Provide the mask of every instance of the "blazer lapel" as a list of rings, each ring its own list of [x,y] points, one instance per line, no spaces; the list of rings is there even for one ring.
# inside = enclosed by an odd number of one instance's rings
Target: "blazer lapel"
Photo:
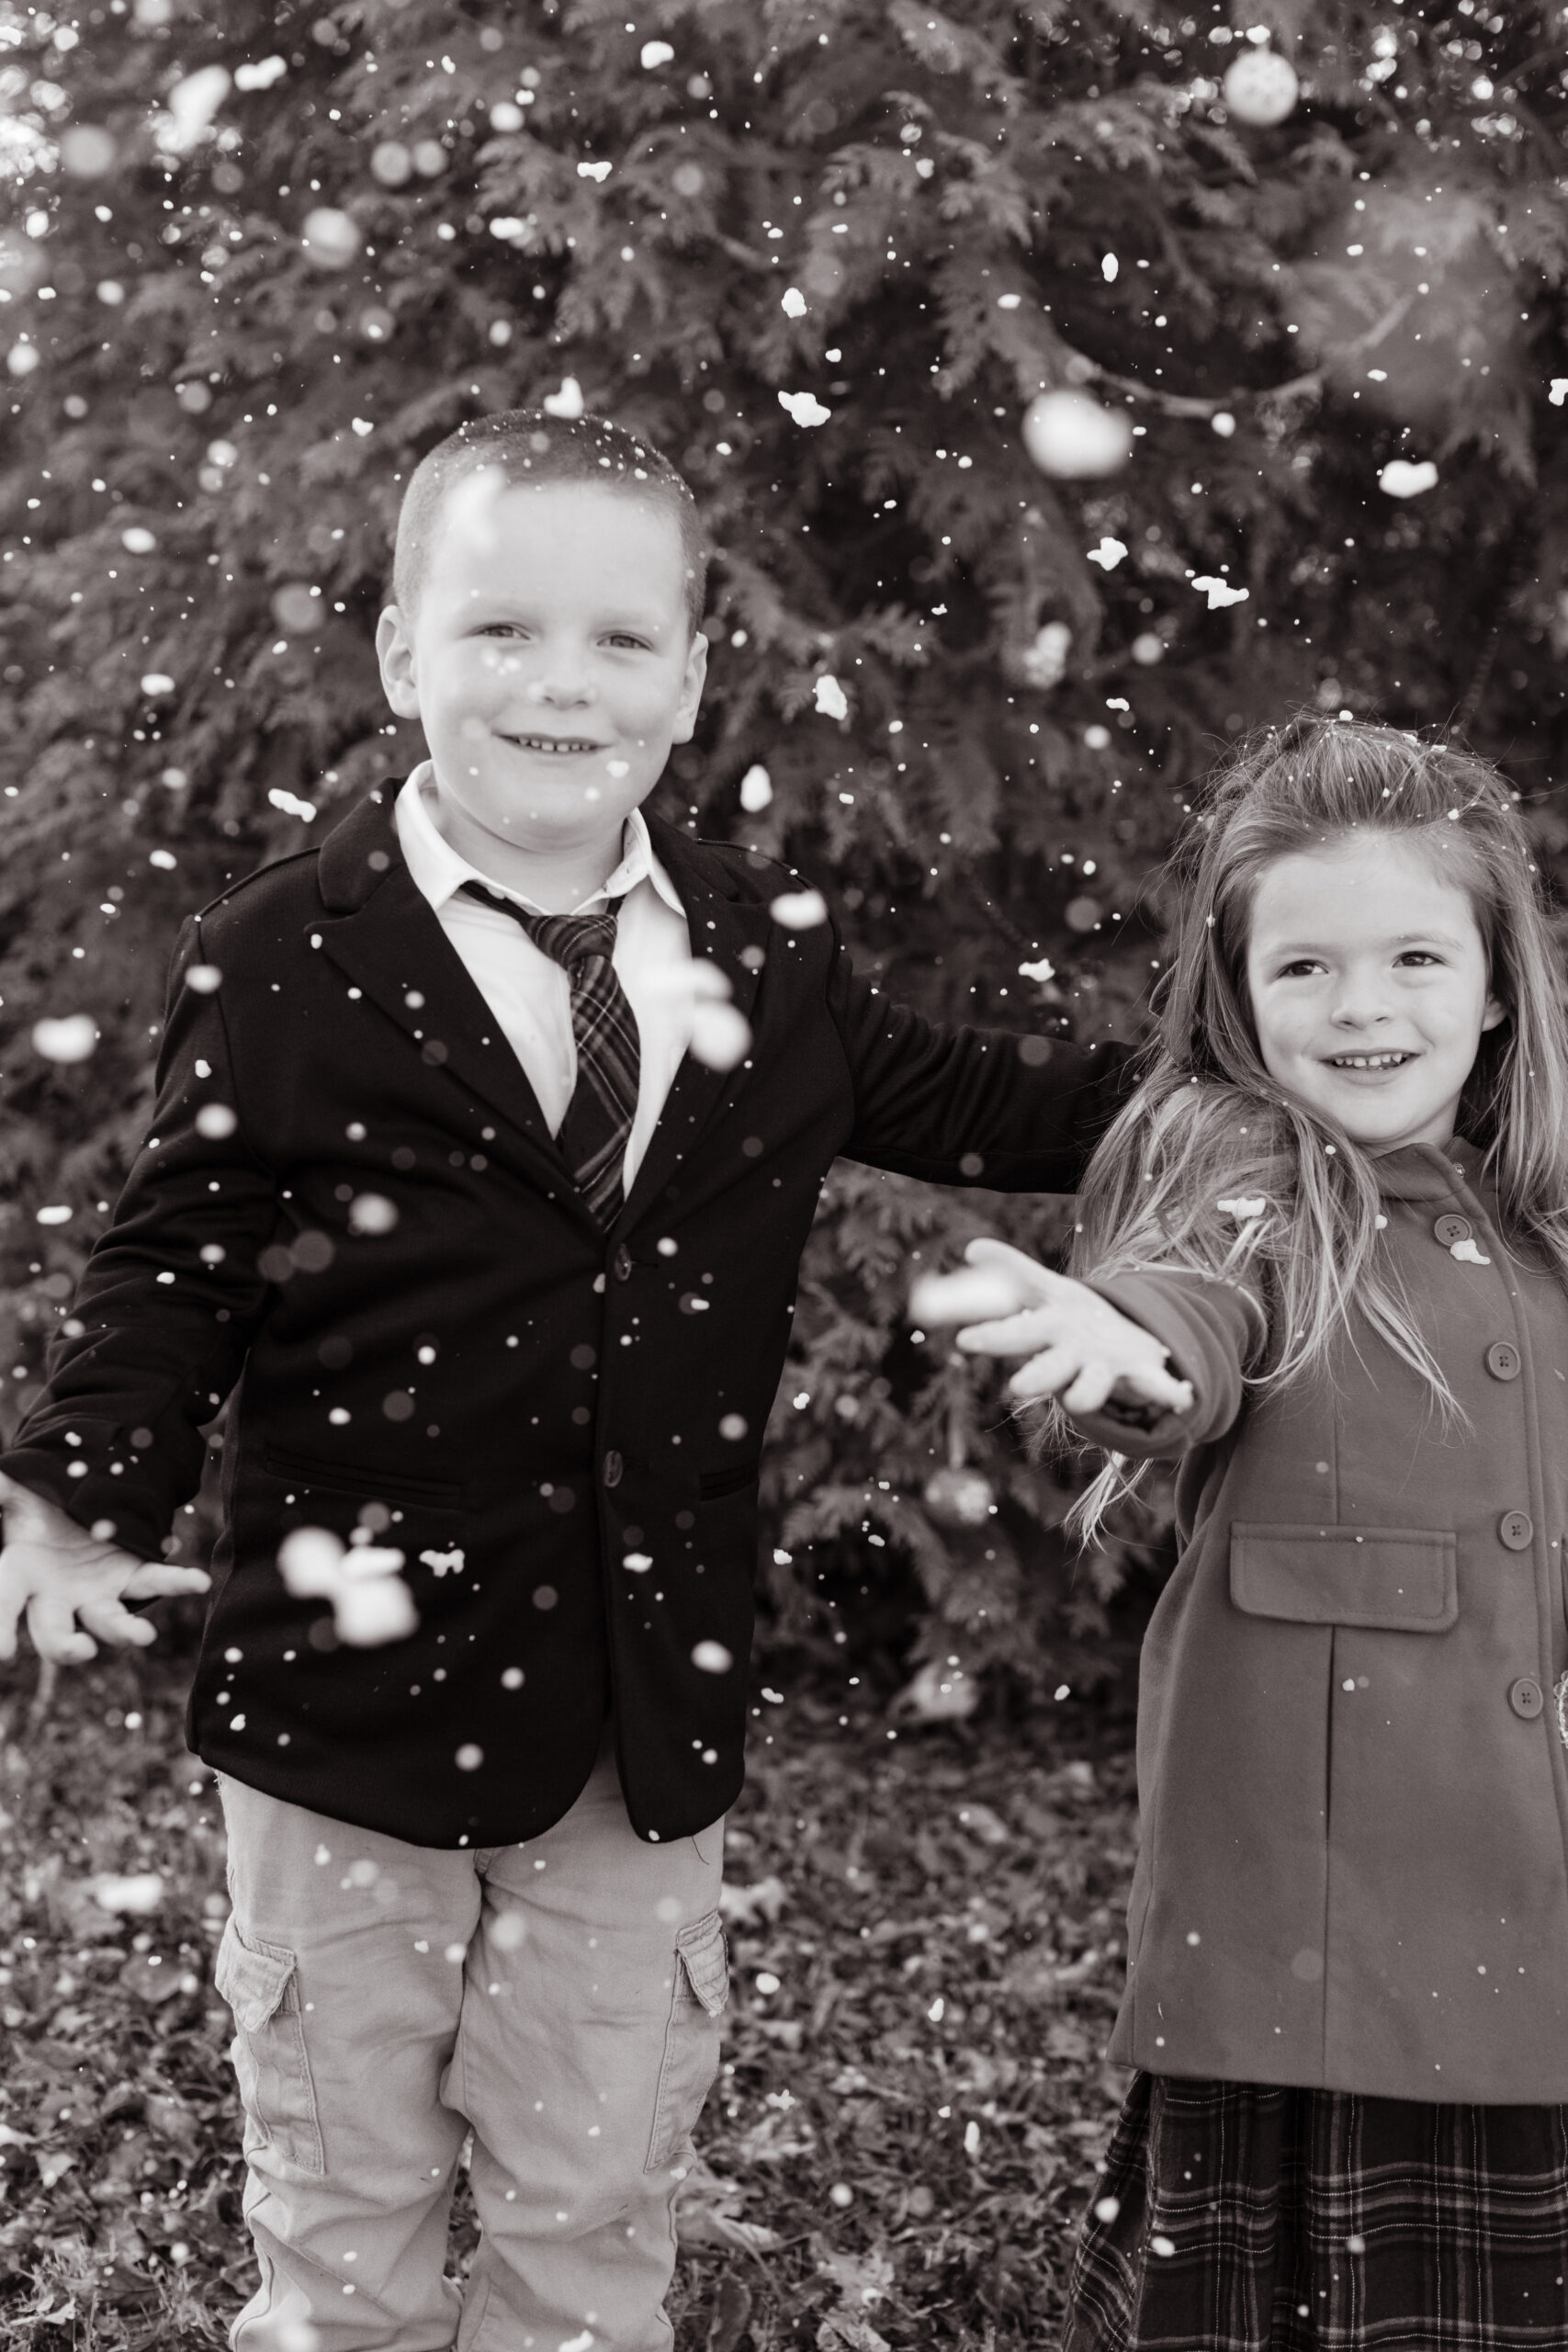
[[[710,958],[729,979],[732,1002],[750,1022],[761,980],[770,938],[777,932],[766,903],[730,897],[725,869],[674,827],[650,816],[649,822],[654,847],[685,908],[693,956]],[[747,1074],[743,1066],[730,1070],[713,1069],[687,1052],[682,1059],[617,1226],[640,1217],[694,1148],[716,1111]]]
[[[324,954],[402,1031],[412,1057],[432,1069],[444,1069],[505,1119],[521,1138],[544,1186],[591,1224],[548,1129],[536,1094],[516,1056],[402,859],[389,809],[397,786],[384,786],[385,801],[363,803],[322,844],[319,870],[323,898],[336,912],[308,926]]]

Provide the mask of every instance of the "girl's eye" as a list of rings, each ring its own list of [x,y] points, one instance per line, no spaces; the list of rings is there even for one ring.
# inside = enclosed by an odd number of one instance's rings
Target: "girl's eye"
[[[1431,951],[1420,950],[1403,951],[1398,960],[1402,964],[1414,964],[1417,966],[1437,965],[1441,959]]]
[[[1313,959],[1299,958],[1282,967],[1278,977],[1284,978],[1310,976],[1324,968]]]

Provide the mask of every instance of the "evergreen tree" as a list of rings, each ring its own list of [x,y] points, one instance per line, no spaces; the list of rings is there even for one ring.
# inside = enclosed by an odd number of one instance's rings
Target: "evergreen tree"
[[[1107,0],[348,0],[322,11],[252,0],[107,0],[55,12],[0,5],[2,507],[0,1034],[4,1374],[18,1406],[144,1122],[167,950],[178,918],[256,862],[299,848],[422,747],[384,719],[371,650],[400,485],[425,447],[468,415],[542,400],[611,413],[653,437],[694,483],[716,548],[704,729],[660,789],[666,814],[790,857],[824,887],[864,969],[931,1011],[1039,1038],[1133,1035],[1161,944],[1151,872],[1224,741],[1303,701],[1419,726],[1460,720],[1528,798],[1549,861],[1568,839],[1550,791],[1565,737],[1568,9],[1472,0],[1218,0],[1134,9]],[[919,1706],[962,1708],[989,1661],[1040,1678],[1095,1671],[1115,1548],[1076,1582],[1056,1537],[1066,1476],[1030,1465],[1004,1426],[994,1381],[906,1328],[908,1275],[986,1225],[1049,1247],[1064,1205],[934,1193],[845,1166],[828,1186],[768,1469],[783,1622],[805,1627],[827,1592],[919,1578]]]

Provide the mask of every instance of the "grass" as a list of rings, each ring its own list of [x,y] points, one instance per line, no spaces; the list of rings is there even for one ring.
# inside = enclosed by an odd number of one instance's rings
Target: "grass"
[[[998,2352],[1053,2342],[1072,2240],[1126,2079],[1100,2056],[1120,1992],[1122,1918],[1134,1834],[1127,1721],[1059,1708],[1025,1720],[889,1734],[859,1690],[831,1702],[818,1684],[758,1699],[750,1781],[730,1826],[726,1878],[734,1980],[724,2065],[696,2136],[700,2162],[682,2201],[682,2257],[671,2303],[682,2352]],[[32,1663],[0,1671],[0,1829],[9,1859],[0,1889],[0,2346],[39,2352],[189,2352],[218,2346],[252,2278],[241,2214],[238,2118],[211,1964],[225,1912],[221,1819],[210,1777],[183,1748],[183,1667],[156,1654],[116,1657],[62,1679],[40,1716]],[[103,1873],[159,1875],[163,1896],[144,1917],[105,1912],[88,1883]],[[473,2245],[473,2222],[460,2190],[451,2248],[459,2273]]]

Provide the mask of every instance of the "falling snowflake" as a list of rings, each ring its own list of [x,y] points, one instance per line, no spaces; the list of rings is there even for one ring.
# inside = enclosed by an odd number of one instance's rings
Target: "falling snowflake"
[[[1216,1204],[1222,1213],[1231,1216],[1240,1224],[1263,1216],[1269,1205],[1266,1196],[1235,1196],[1218,1199]]]
[[[609,160],[595,163],[580,162],[576,167],[578,176],[591,179],[600,185],[609,175],[613,167]]]
[[[1209,611],[1222,609],[1248,599],[1249,590],[1235,587],[1218,576],[1204,575],[1192,578],[1190,584],[1193,589],[1206,594]]]
[[[44,1058],[62,1064],[72,1064],[86,1060],[95,1050],[100,1034],[91,1016],[82,1013],[38,1020],[33,1025],[31,1038],[34,1048]]]
[[[584,413],[585,403],[581,385],[577,378],[566,376],[558,392],[545,395],[541,404],[546,413],[570,421],[580,419]]]
[[[1019,975],[1043,986],[1047,984],[1055,978],[1055,968],[1049,959],[1042,957],[1036,961],[1021,963],[1018,967]]]
[[[796,892],[785,893],[772,901],[769,910],[773,921],[784,928],[795,932],[815,928],[828,921],[827,902],[818,890],[807,888]]]
[[[814,704],[817,711],[840,722],[848,719],[849,707],[844,689],[837,678],[829,673],[824,673],[816,680],[814,689]]]
[[[281,787],[269,787],[267,795],[269,803],[283,812],[296,817],[307,822],[312,821],[318,812],[315,805]]]
[[[797,425],[804,427],[818,427],[829,421],[832,412],[808,392],[790,393],[781,390],[778,394],[779,402]]]
[[[740,779],[739,793],[741,808],[749,814],[760,813],[771,804],[773,797],[773,788],[768,770],[760,763],[753,763]]]
[[[781,306],[787,317],[797,318],[805,315],[807,306],[806,299],[799,289],[792,286],[786,288],[781,300]]]
[[[1115,569],[1129,552],[1126,545],[1111,537],[1103,537],[1096,548],[1089,550],[1087,560],[1100,565],[1108,572]]]
[[[1384,466],[1379,477],[1379,486],[1386,494],[1402,499],[1407,499],[1422,493],[1435,486],[1438,479],[1438,467],[1430,460],[1416,462],[1395,458]]]
[[[644,42],[639,53],[639,61],[644,70],[652,71],[673,62],[675,51],[669,42],[655,40]]]

